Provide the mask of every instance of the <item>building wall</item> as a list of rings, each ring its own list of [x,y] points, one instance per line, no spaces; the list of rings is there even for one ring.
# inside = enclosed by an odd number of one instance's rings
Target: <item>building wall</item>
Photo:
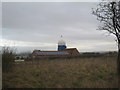
[[[58,45],[58,51],[62,51],[66,49],[66,46],[64,45]]]
[[[71,49],[66,49],[62,51],[43,51],[37,50],[33,51],[32,56],[34,58],[41,58],[54,57],[68,57],[75,56],[79,56],[80,54],[76,48],[69,48]],[[37,55],[36,52],[68,52],[70,54],[66,55],[54,55],[56,54],[50,55]]]
[[[71,49],[67,49],[65,50],[69,52],[71,56],[79,56],[80,55],[79,51],[75,48],[69,48]]]

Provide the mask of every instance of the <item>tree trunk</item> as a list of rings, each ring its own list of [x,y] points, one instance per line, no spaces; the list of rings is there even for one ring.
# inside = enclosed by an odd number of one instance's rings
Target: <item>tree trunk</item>
[[[120,89],[120,39],[118,42],[118,53],[117,64],[119,65],[117,65],[118,77],[118,86]]]

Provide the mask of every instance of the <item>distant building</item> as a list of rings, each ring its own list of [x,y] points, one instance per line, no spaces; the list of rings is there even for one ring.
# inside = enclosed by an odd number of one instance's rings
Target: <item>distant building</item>
[[[33,59],[34,58],[43,57],[60,57],[73,56],[79,56],[80,54],[76,48],[70,48],[60,51],[46,51],[34,50],[32,54]]]
[[[78,56],[80,55],[79,51],[75,48],[67,48],[65,41],[61,39],[58,43],[58,51],[48,51],[34,50],[32,53],[32,57],[35,58],[49,57],[65,57]],[[62,38],[62,37],[61,36],[61,38]]]

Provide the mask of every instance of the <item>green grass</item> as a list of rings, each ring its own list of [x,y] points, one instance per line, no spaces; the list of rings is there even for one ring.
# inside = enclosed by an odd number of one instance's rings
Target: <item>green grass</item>
[[[13,72],[3,73],[3,88],[116,88],[117,86],[117,82],[116,63],[116,57],[114,56],[110,57],[104,56],[102,57],[94,57],[88,58],[90,57],[85,58],[69,59],[42,60],[34,62],[29,61],[27,62],[16,62],[14,65],[14,69],[11,71]]]

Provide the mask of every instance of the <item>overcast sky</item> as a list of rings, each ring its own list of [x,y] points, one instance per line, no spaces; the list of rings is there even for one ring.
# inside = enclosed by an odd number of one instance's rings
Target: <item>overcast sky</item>
[[[2,36],[2,43],[0,46],[5,46],[3,45],[10,46],[14,46],[17,48],[17,52],[30,51],[35,50],[33,49],[48,50],[57,50],[57,44],[60,39],[60,36],[63,35],[63,38],[66,42],[68,48],[73,48],[71,47],[77,48],[80,52],[93,51],[113,51],[117,49],[117,47],[114,36],[108,36],[108,33],[102,31],[96,30],[99,24],[100,23],[96,20],[96,16],[92,15],[92,8],[96,8],[97,2],[65,2],[37,2],[9,2],[5,2],[3,3],[2,4],[2,31],[3,29]]]

